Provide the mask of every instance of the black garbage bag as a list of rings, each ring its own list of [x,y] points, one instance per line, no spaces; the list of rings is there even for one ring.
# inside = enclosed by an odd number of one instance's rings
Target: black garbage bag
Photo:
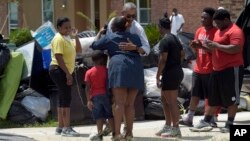
[[[194,40],[194,35],[193,33],[181,32],[177,34],[177,36],[181,43],[182,44],[185,55],[185,59],[188,60],[192,60],[196,59],[196,55],[195,54],[189,45],[190,43],[190,41]]]
[[[19,124],[33,124],[37,122],[40,122],[40,120],[25,108],[21,103],[21,102],[15,100],[12,104],[8,113],[7,118],[8,119],[13,122]]]
[[[196,59],[196,55],[195,53],[189,45],[192,40],[194,40],[194,34],[192,33],[184,32],[180,32],[177,36],[183,48],[185,55],[185,59],[183,63],[183,66],[187,68],[187,64],[192,60],[194,60]],[[158,42],[152,49],[149,55],[147,56],[143,56],[142,59],[144,66],[144,68],[157,67],[158,63],[159,49],[159,43],[161,42]]]
[[[0,77],[2,75],[4,70],[8,63],[10,59],[10,51],[7,47],[6,45],[1,43],[0,46]]]
[[[145,119],[152,120],[160,120],[165,119],[164,115],[163,106],[161,101],[161,97],[146,97],[148,98],[144,98],[144,103],[145,107],[144,112],[145,110]],[[177,102],[180,113],[181,114],[185,113],[187,110],[188,109],[184,107],[183,103],[177,99]]]
[[[158,65],[158,60],[159,56],[158,58],[158,53],[153,50],[151,50],[149,54],[150,55],[144,56],[142,56],[142,61],[144,68],[148,68],[157,67]]]
[[[164,114],[163,107],[161,102],[161,98],[159,97],[148,97],[150,98],[146,98],[144,99],[145,111],[145,119],[151,119],[149,120],[156,119],[164,119]]]
[[[185,101],[181,102],[180,102],[183,106],[186,110],[187,109],[189,105],[191,97],[191,92],[189,92],[187,88],[182,84],[181,84],[179,88],[179,90],[178,97],[183,99]]]

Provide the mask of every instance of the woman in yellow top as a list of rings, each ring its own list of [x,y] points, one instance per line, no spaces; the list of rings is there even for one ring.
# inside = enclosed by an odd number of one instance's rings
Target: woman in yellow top
[[[57,26],[58,32],[53,39],[51,43],[52,47],[51,52],[52,62],[51,60],[49,72],[51,78],[56,85],[58,89],[57,103],[58,123],[59,124],[56,130],[56,134],[60,134],[64,136],[79,136],[79,134],[70,127],[70,115],[71,93],[71,86],[73,81],[72,74],[74,70],[76,53],[81,51],[81,47],[79,39],[76,35],[77,34],[77,30],[71,28],[70,20],[66,17],[62,17],[57,20]],[[71,36],[75,37],[75,44],[74,42],[71,38]]]

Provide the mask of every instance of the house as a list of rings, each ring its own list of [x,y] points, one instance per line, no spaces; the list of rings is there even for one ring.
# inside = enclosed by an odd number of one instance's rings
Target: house
[[[82,17],[76,14],[76,13],[80,11],[90,18],[90,19],[95,25],[98,28],[104,25],[107,21],[109,14],[115,11],[119,15],[121,11],[123,4],[128,1],[133,2],[137,5],[137,12],[138,14],[136,18],[142,25],[146,25],[149,23],[157,23],[160,17],[162,17],[165,12],[171,13],[173,8],[177,8],[180,13],[184,16],[185,20],[184,30],[182,31],[189,32],[194,32],[196,28],[200,25],[200,15],[203,8],[207,6],[217,8],[221,6],[230,11],[231,12],[233,21],[235,21],[243,8],[246,0],[201,0],[0,0],[0,31],[3,35],[8,36],[11,30],[15,29],[19,27],[26,27],[32,30],[36,29],[43,23],[47,21],[52,21],[55,25],[57,17],[66,16],[71,19],[72,25],[79,29],[79,31],[94,29],[88,21]]]

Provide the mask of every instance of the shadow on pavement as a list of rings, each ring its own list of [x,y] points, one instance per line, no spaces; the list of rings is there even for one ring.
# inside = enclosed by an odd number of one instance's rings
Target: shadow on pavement
[[[89,137],[89,134],[80,134],[80,137]]]
[[[4,133],[0,133],[0,140],[1,140],[5,141],[3,140],[10,141],[37,141],[31,138],[19,135],[9,134]]]
[[[208,140],[213,138],[214,137],[209,135],[207,136],[184,136],[180,139],[184,141],[185,140],[191,140],[195,141]]]
[[[184,136],[180,138],[168,138],[152,137],[134,137],[133,140],[136,141],[167,141],[165,140],[172,141],[178,141],[191,140],[195,141],[208,140],[213,138],[213,136]]]
[[[245,120],[243,121],[235,121],[236,124],[245,124],[249,125],[250,124],[250,120]]]
[[[245,124],[249,125],[250,124],[250,120],[246,120],[242,121],[234,121],[234,124],[237,124],[235,125],[240,124]],[[224,123],[228,120],[220,120],[218,122]]]
[[[136,141],[167,141],[165,140],[170,141],[179,141],[183,139],[181,138],[167,138],[153,137],[134,137],[133,140]]]

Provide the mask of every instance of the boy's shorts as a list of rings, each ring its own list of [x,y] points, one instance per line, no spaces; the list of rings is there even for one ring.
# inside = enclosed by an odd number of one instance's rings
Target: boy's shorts
[[[110,97],[106,94],[101,94],[103,95],[98,95],[93,97],[92,99],[93,105],[94,103],[93,109],[92,111],[93,117],[95,120],[104,119],[108,119],[113,118],[112,109],[112,105]]]

